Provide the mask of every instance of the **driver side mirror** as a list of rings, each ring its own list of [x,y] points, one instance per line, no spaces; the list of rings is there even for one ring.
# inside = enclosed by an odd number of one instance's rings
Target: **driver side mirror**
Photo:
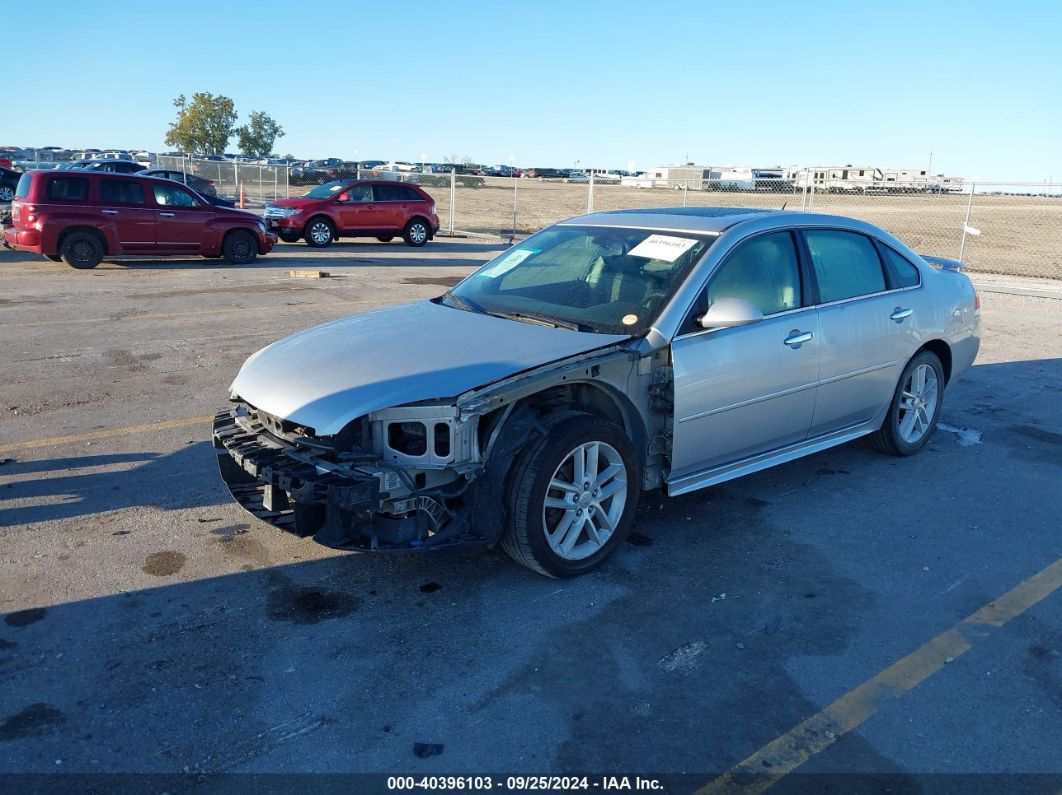
[[[700,319],[699,323],[704,329],[737,327],[758,323],[764,319],[762,311],[754,304],[744,299],[731,297],[719,298]]]

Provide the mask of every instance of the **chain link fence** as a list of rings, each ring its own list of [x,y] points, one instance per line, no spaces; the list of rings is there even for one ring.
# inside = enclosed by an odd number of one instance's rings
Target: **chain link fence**
[[[562,219],[592,211],[663,207],[733,206],[797,210],[850,216],[882,227],[921,253],[962,259],[970,271],[1017,276],[1062,279],[1062,184],[953,183],[946,187],[926,183],[880,182],[848,186],[816,179],[811,171],[797,173],[794,178],[748,181],[619,179],[598,175],[551,179],[480,176],[471,174],[403,172],[358,169],[357,164],[343,164],[327,169],[312,169],[159,156],[159,167],[180,171],[211,181],[219,195],[230,197],[250,208],[259,208],[276,199],[304,194],[309,188],[337,178],[391,179],[417,183],[435,199],[443,233],[506,239],[521,238]]]

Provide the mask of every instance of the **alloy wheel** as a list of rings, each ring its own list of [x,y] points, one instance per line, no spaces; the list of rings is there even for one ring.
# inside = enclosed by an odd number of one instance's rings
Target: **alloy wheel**
[[[330,227],[325,222],[317,222],[310,228],[310,234],[315,243],[322,245],[331,240],[332,234]]]
[[[898,417],[899,433],[902,439],[909,444],[916,444],[929,432],[935,419],[939,386],[936,371],[928,364],[921,364],[912,371],[903,387],[898,408]]]
[[[426,241],[428,235],[427,230],[423,224],[417,223],[411,226],[409,230],[409,235],[412,242],[418,245]]]
[[[606,442],[591,441],[580,445],[567,454],[553,474],[546,492],[542,519],[547,541],[553,553],[566,560],[579,560],[589,557],[602,548],[614,533],[623,515],[627,494],[627,471],[619,452]]]

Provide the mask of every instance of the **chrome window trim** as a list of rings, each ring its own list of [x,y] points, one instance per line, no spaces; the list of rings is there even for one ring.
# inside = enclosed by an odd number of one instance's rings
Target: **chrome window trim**
[[[863,294],[833,301],[826,303],[816,304],[815,308],[827,308],[857,301],[893,294],[921,289],[922,285],[920,284],[915,286],[891,289],[867,294]]]

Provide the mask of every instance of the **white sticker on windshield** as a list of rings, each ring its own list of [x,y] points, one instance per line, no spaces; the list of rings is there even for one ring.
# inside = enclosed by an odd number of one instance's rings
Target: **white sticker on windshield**
[[[652,234],[629,252],[628,256],[637,256],[669,262],[673,262],[697,243],[697,239],[692,239],[656,234]]]
[[[530,249],[514,249],[502,258],[501,261],[487,269],[480,272],[476,275],[494,278],[504,275],[532,255],[538,253],[538,250]]]

